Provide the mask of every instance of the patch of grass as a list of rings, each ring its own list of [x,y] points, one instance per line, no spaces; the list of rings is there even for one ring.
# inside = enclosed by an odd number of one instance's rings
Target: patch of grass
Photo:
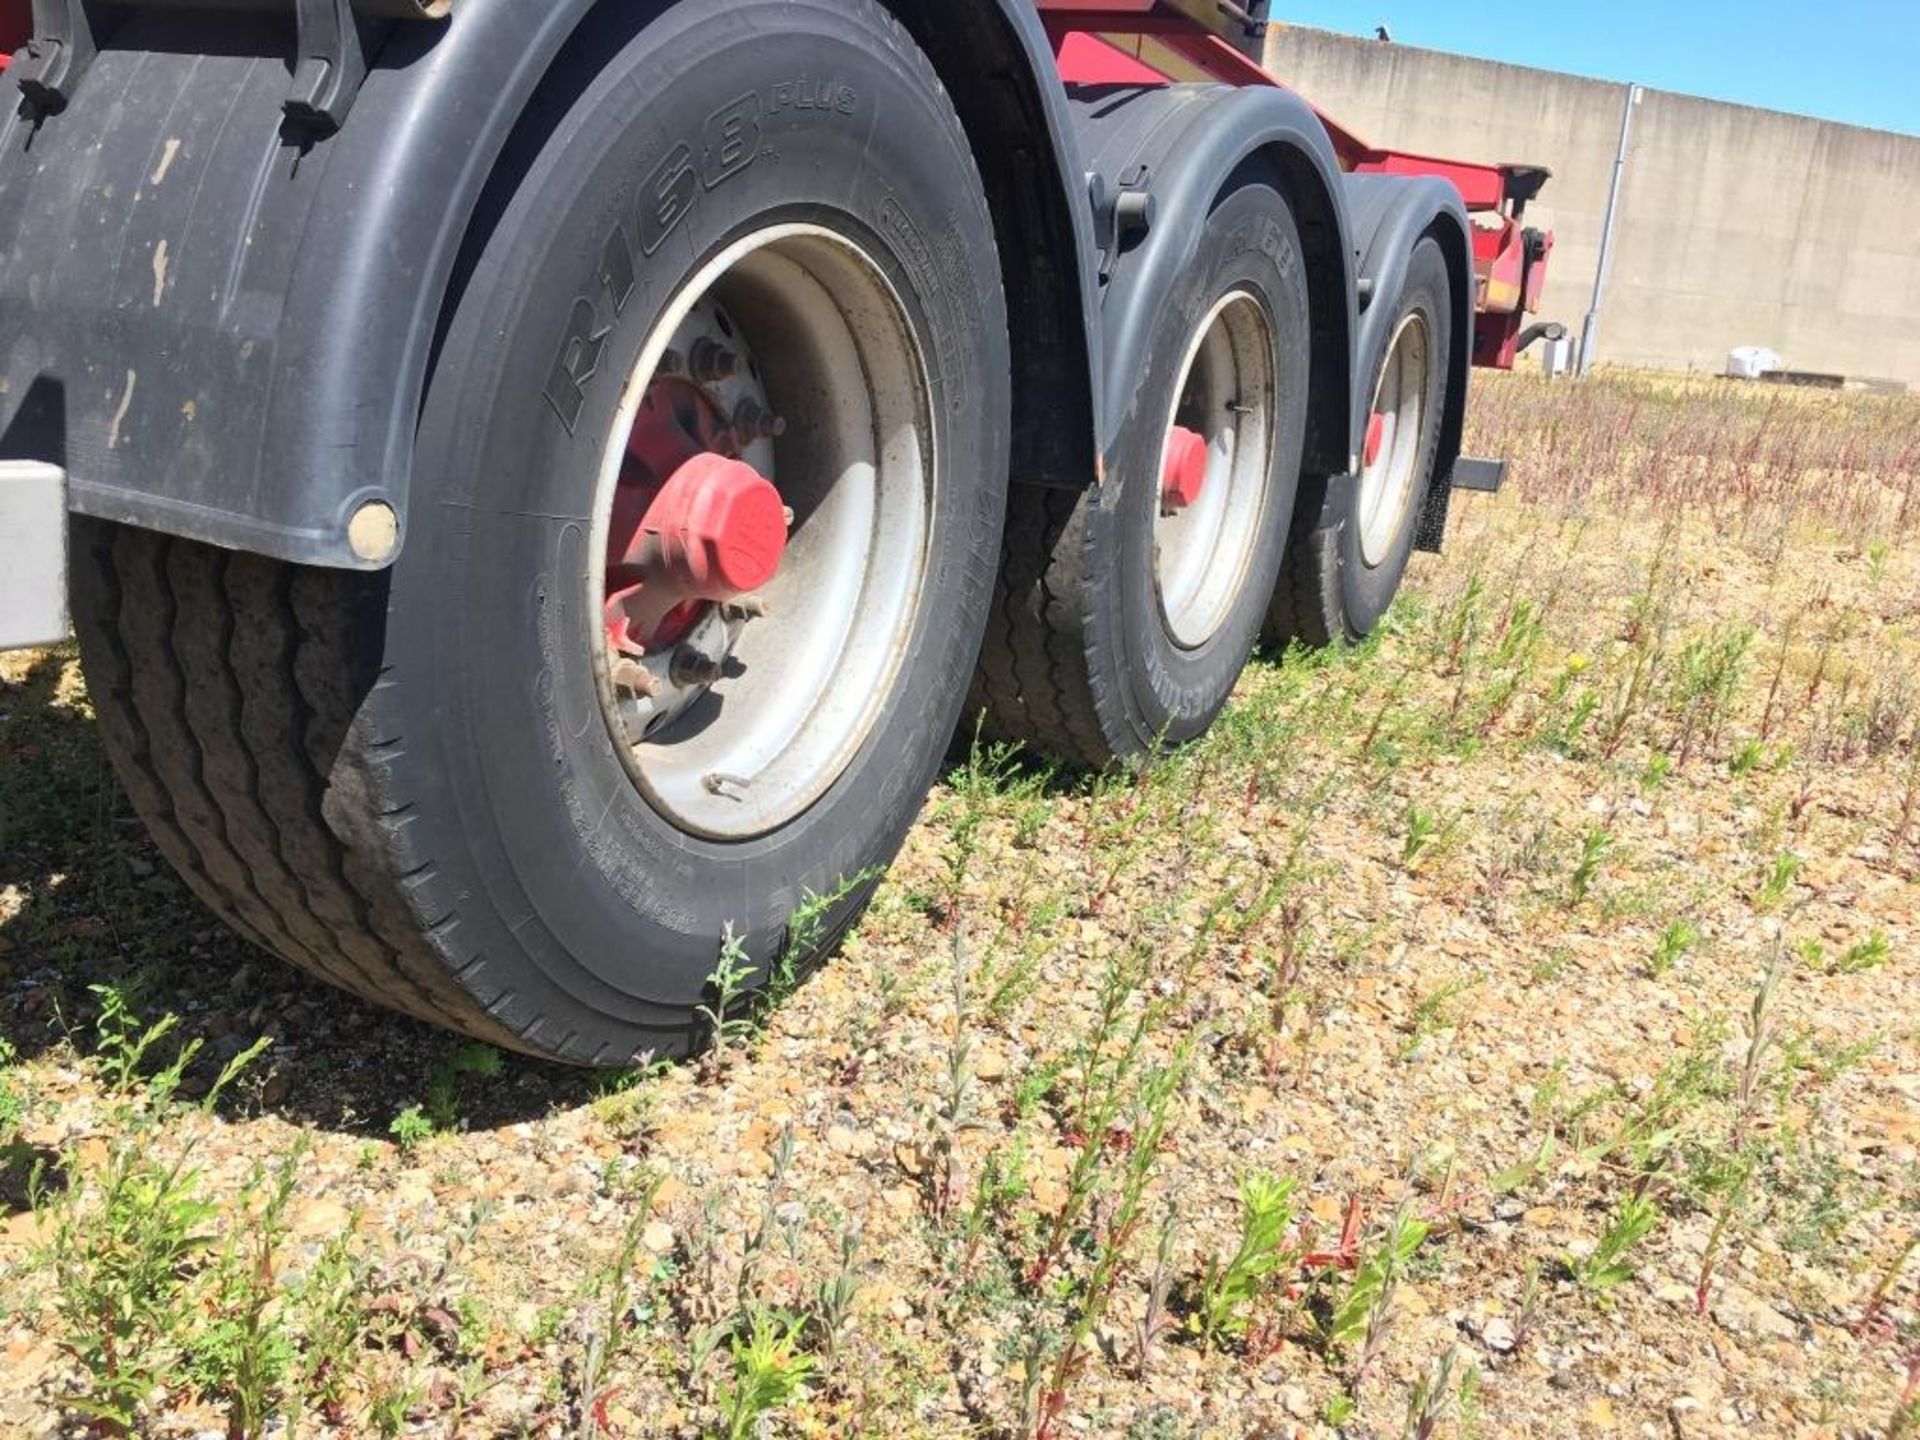
[[[583,1081],[437,1040],[323,996],[216,930],[115,795],[69,656],[0,665],[0,1025],[0,1147],[13,1137],[0,1222],[45,1244],[72,1203],[74,1257],[102,1242],[102,1186],[121,1140],[149,1168],[186,1158],[184,1239],[124,1356],[128,1422],[53,1407],[106,1389],[69,1349],[36,1375],[0,1375],[0,1411],[48,1428],[619,1436],[633,1433],[1192,1437],[1223,1426],[1455,1437],[1549,1432],[1568,1415],[1560,1354],[1633,1354],[1636,1394],[1680,1394],[1702,1337],[1749,1381],[1743,1404],[1846,1434],[1886,1430],[1912,1333],[1914,1177],[1895,1127],[1919,1020],[1894,975],[1913,940],[1903,885],[1920,861],[1919,407],[1621,375],[1574,387],[1495,377],[1475,402],[1473,447],[1515,458],[1508,494],[1462,502],[1446,562],[1415,561],[1407,591],[1366,644],[1256,659],[1211,736],[1123,775],[1067,776],[1010,748],[967,737],[827,983],[798,983],[871,874],[803,896],[779,931],[716,947],[703,1059]],[[1728,1282],[1811,1324],[1795,1347],[1628,1293],[1657,1260],[1710,1313]],[[0,1311],[12,1335],[81,1347],[52,1269],[19,1267],[0,1243]],[[229,1088],[210,1115],[183,1103],[254,1033],[291,1037],[277,1072]],[[1453,1026],[1461,1061],[1371,1073]],[[1488,1385],[1448,1345],[1456,1307],[1487,1354]],[[313,1144],[285,1206],[276,1197],[289,1130]],[[472,1196],[499,1189],[506,1223],[481,1231]],[[1782,926],[1791,965],[1747,973]],[[1584,1216],[1588,1241],[1562,1261],[1561,1217]],[[1277,1196],[1301,1165],[1327,1193]]]
[[[219,1237],[220,1207],[209,1197],[188,1143],[160,1143],[162,1127],[199,1048],[197,1041],[180,1047],[166,1066],[148,1075],[142,1065],[179,1026],[174,1016],[146,1026],[117,991],[102,994],[101,1053],[114,1101],[113,1136],[97,1159],[75,1152],[63,1157],[64,1190],[49,1191],[36,1184],[33,1204],[48,1216],[47,1237],[33,1255],[33,1265],[51,1279],[57,1333],[86,1380],[69,1402],[105,1434],[131,1433],[152,1397],[172,1376],[206,1333],[203,1277]],[[241,1410],[265,1399],[275,1383],[269,1363],[279,1341],[261,1334],[237,1338],[231,1353],[258,1367]],[[198,1107],[204,1114],[266,1045],[263,1041],[229,1060]],[[212,1302],[249,1310],[218,1285],[237,1278],[231,1268],[217,1275]]]

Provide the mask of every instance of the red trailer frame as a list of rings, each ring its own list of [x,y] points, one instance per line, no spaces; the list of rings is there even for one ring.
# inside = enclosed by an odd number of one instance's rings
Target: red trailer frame
[[[1524,224],[1524,211],[1551,173],[1537,166],[1449,160],[1373,146],[1315,106],[1344,168],[1351,172],[1442,178],[1460,191],[1472,220],[1477,295],[1474,363],[1487,368],[1511,369],[1520,350],[1529,315],[1540,310],[1554,236]],[[1236,29],[1255,36],[1265,27],[1251,10],[1213,0],[1035,0],[1054,46],[1061,76],[1071,84],[1159,85],[1188,81],[1289,88],[1224,38]]]
[[[11,66],[14,50],[25,43],[32,30],[31,0],[0,0],[0,76]]]

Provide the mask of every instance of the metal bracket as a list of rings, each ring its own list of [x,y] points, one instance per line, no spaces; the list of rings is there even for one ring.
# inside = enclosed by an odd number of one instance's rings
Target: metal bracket
[[[67,107],[76,86],[98,50],[83,0],[33,0],[33,34],[26,47],[17,83],[30,105],[42,115],[57,114]]]
[[[54,466],[30,462],[0,461],[0,577],[0,651],[58,644],[68,632],[67,597],[68,527],[67,478],[64,471]]]
[[[1240,25],[1246,38],[1255,39],[1263,37],[1271,24],[1265,14],[1266,7],[1265,0],[1252,0],[1252,4],[1244,5],[1232,0],[1216,0],[1218,10],[1223,14]]]
[[[296,0],[298,31],[296,64],[291,91],[282,109],[290,122],[323,136],[337,132],[344,122],[368,73],[365,44],[350,0]]]
[[[1501,489],[1508,475],[1509,461],[1502,459],[1491,459],[1462,456],[1456,461],[1452,477],[1452,488],[1487,493],[1496,493]]]

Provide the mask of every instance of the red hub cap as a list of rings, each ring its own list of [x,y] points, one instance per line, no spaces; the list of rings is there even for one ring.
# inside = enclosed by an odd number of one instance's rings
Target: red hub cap
[[[1385,414],[1377,411],[1371,414],[1367,429],[1363,457],[1364,465],[1369,468],[1377,464],[1384,441]]]
[[[1203,490],[1208,470],[1209,448],[1205,437],[1185,427],[1175,425],[1169,436],[1164,460],[1162,506],[1169,513],[1185,510],[1198,501]]]
[[[614,501],[607,559],[606,631],[616,651],[639,656],[672,645],[694,627],[709,606],[737,598],[765,586],[778,571],[788,538],[788,516],[776,486],[740,458],[737,440],[704,392],[687,382],[666,377],[651,384],[636,419]]]

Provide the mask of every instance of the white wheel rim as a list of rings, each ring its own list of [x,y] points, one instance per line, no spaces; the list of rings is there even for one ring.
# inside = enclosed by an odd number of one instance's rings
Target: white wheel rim
[[[790,539],[775,577],[756,593],[767,613],[738,626],[723,672],[674,720],[636,737],[631,696],[615,691],[615,656],[596,630],[595,663],[602,708],[618,752],[638,789],[661,815],[689,835],[738,841],[767,833],[803,813],[833,786],[869,736],[905,659],[921,606],[936,485],[931,388],[923,353],[898,295],[876,263],[849,239],[814,225],[782,225],[751,234],[715,258],[681,289],[646,343],[615,420],[600,476],[588,598],[597,616],[606,596],[608,533],[630,432],[650,386],[676,336],[703,323],[695,308],[718,304],[737,327],[750,360],[737,379],[745,396],[760,387],[790,424],[781,438],[748,445],[740,455],[776,485],[793,515]]]
[[[1387,561],[1393,553],[1419,476],[1422,443],[1425,429],[1432,352],[1426,318],[1416,311],[1405,316],[1394,334],[1376,390],[1372,413],[1381,426],[1378,448],[1361,473],[1359,505],[1360,550],[1364,563],[1371,569]]]
[[[1197,499],[1179,510],[1160,502],[1154,528],[1156,586],[1166,634],[1181,648],[1198,649],[1222,629],[1241,595],[1256,554],[1272,479],[1276,386],[1271,325],[1264,307],[1250,292],[1235,291],[1219,301],[1201,323],[1190,343],[1164,435],[1170,439],[1177,425],[1199,434],[1207,444],[1205,479]],[[1167,439],[1156,456],[1165,457]]]

